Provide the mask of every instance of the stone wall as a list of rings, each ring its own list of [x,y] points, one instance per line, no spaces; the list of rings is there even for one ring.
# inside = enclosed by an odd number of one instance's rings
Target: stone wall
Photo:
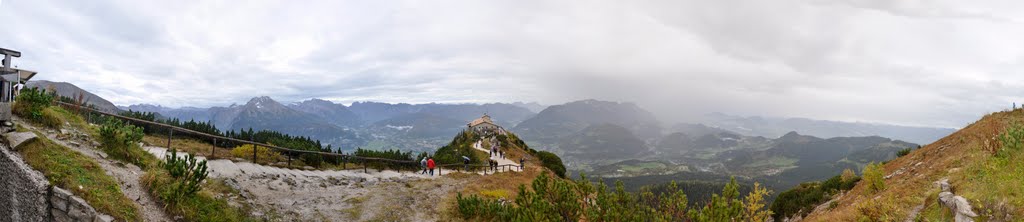
[[[98,213],[82,199],[75,196],[67,190],[52,186],[41,173],[28,166],[16,152],[10,149],[4,144],[0,143],[0,183],[0,207],[0,221],[113,221],[111,216]]]

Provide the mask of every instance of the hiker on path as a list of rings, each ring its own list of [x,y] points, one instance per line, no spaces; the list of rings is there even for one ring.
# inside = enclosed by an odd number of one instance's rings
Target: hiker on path
[[[424,156],[421,161],[421,168],[423,169],[421,173],[419,174],[427,174],[427,158],[428,157]]]
[[[434,174],[435,162],[432,158],[432,157],[427,160],[427,167],[429,168],[429,172],[432,177]]]
[[[470,158],[466,157],[467,156],[462,156],[462,157],[464,161],[464,171],[469,172],[468,170],[468,166],[470,162]]]
[[[499,151],[500,157],[503,159],[505,159],[504,155],[504,151]]]
[[[525,158],[521,158],[519,162],[520,162],[520,171],[522,171],[524,166],[525,160]]]

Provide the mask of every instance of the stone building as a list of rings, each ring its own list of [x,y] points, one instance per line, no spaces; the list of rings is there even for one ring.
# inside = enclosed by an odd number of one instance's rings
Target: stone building
[[[487,133],[504,134],[505,130],[500,126],[499,126],[492,121],[489,115],[485,114],[483,116],[474,120],[467,124],[468,129],[475,132],[480,133]]]

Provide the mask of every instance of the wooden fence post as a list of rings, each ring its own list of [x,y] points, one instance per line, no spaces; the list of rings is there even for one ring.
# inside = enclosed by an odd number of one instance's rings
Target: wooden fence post
[[[289,169],[291,167],[291,163],[292,159],[291,151],[290,150],[286,152],[286,154],[288,157],[288,165]]]
[[[367,162],[365,159],[361,162],[364,164],[362,164],[364,168],[364,173],[367,173],[367,166],[366,162]]]
[[[170,150],[171,148],[171,143],[173,135],[174,129],[170,127],[168,127],[169,131],[169,133],[167,145],[167,149]]]
[[[348,160],[347,156],[342,155],[341,158],[342,158],[342,162],[343,170],[347,170],[347,164]]]
[[[252,135],[250,135],[250,142],[252,143],[253,147],[253,162],[254,164],[258,164],[257,161],[257,157],[256,152],[258,148],[254,140],[254,136]]]
[[[212,147],[211,152],[211,158],[209,159],[215,158],[215,151],[217,142],[217,138],[213,138],[213,143],[211,147]]]

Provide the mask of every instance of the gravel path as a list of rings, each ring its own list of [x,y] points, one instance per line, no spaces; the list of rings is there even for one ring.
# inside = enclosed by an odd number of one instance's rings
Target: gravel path
[[[429,221],[436,213],[430,203],[439,201],[431,198],[441,197],[464,184],[446,177],[429,176],[411,172],[382,171],[370,170],[366,174],[361,170],[304,170],[273,167],[244,162],[234,162],[225,158],[207,161],[210,178],[223,178],[226,184],[239,191],[245,202],[254,208],[253,216],[285,221],[358,221],[373,220],[398,221]],[[145,150],[159,157],[165,156],[168,150],[162,147],[146,146]],[[201,155],[196,159],[205,160]]]
[[[504,165],[509,164],[514,165],[518,165],[520,164],[516,161],[510,160],[506,158],[501,157],[499,154],[493,154],[489,157],[497,161],[499,165]],[[490,155],[490,150],[486,148],[482,147],[483,140],[482,140],[475,142],[472,147],[475,149],[485,152],[489,153]],[[513,168],[512,171],[521,171],[521,170],[517,168]],[[497,141],[492,138],[492,143],[493,145],[493,141]]]
[[[127,198],[132,200],[139,204],[143,221],[173,221],[163,210],[162,205],[157,202],[155,198],[149,195],[142,186],[139,181],[141,176],[144,172],[141,168],[131,164],[124,164],[118,161],[106,158],[106,154],[97,148],[98,143],[94,143],[92,139],[86,134],[73,129],[67,129],[59,131],[48,129],[40,129],[20,121],[19,120],[18,125],[43,133],[47,138],[56,143],[76,151],[97,161],[107,174],[113,177],[119,182],[121,190]]]

